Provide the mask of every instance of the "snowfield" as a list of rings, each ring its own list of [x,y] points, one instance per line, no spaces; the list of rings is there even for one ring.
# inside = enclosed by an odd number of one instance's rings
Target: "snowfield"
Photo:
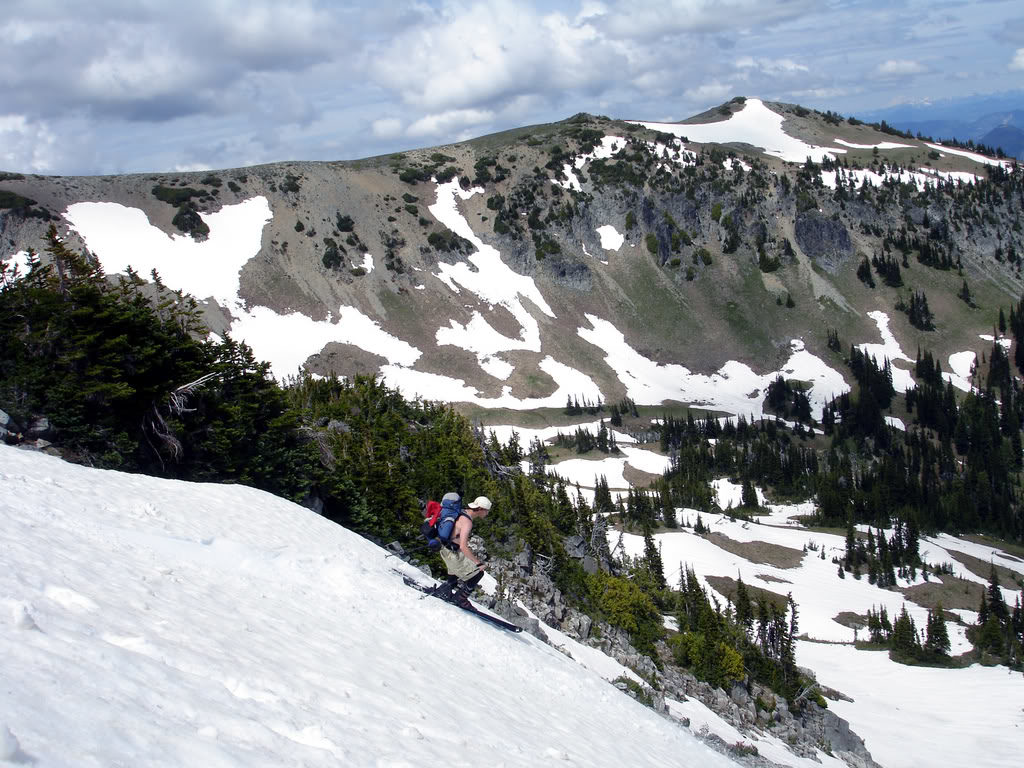
[[[53,458],[0,445],[4,566],[0,571],[0,666],[5,684],[0,689],[0,760],[42,768],[89,765],[246,767],[295,765],[393,768],[448,766],[723,766],[734,764],[696,740],[688,731],[628,698],[599,676],[529,635],[512,635],[405,587],[382,549],[294,504],[246,487],[183,483],[74,466]]]
[[[700,537],[686,530],[655,534],[669,584],[677,584],[683,568],[692,567],[707,590],[725,606],[728,598],[710,585],[706,576],[742,577],[745,583],[785,595],[791,593],[798,606],[801,637],[796,662],[816,672],[819,681],[855,699],[828,703],[864,740],[874,759],[886,768],[910,768],[923,765],[965,765],[1000,767],[1018,763],[1020,740],[1024,730],[1024,679],[1003,667],[985,668],[977,664],[965,669],[937,669],[905,666],[890,661],[885,651],[859,651],[850,644],[856,633],[832,619],[844,610],[864,615],[867,609],[885,605],[891,618],[905,606],[919,628],[923,627],[928,612],[896,592],[873,587],[867,579],[839,578],[832,557],[843,557],[845,537],[793,528],[790,514],[810,514],[814,504],[801,505],[775,506],[761,524],[729,519],[727,515],[699,513],[712,534],[720,534],[741,545],[761,542],[786,547],[801,556],[796,567],[784,568],[748,559],[719,547],[714,537]],[[988,581],[972,573],[955,558],[959,551],[1024,574],[1024,561],[1009,556],[995,548],[944,534],[920,540],[921,556],[931,563],[948,563],[954,568],[952,578],[984,584]],[[741,486],[722,478],[713,483],[719,505],[739,506]],[[627,555],[643,555],[644,538],[610,529],[608,539],[612,547],[621,542]],[[963,625],[946,622],[954,655],[970,649]],[[684,508],[679,518],[692,526],[699,512]],[[713,715],[707,726],[714,732],[729,733],[728,723],[715,723]],[[1012,606],[1019,593],[1002,587],[1003,598]],[[977,613],[957,610],[967,622],[977,621]],[[901,588],[911,583],[899,578]]]
[[[1020,763],[1020,747],[1024,733],[1024,684],[1019,673],[1009,675],[1005,667],[988,668],[977,665],[957,670],[911,667],[892,663],[885,652],[858,651],[850,646],[798,642],[798,662],[817,670],[819,681],[850,696],[854,701],[829,701],[829,708],[851,722],[851,728],[863,738],[874,759],[886,768],[919,768],[923,766],[970,766],[978,768],[1006,768]]]
[[[891,364],[893,387],[897,392],[904,393],[909,389],[915,388],[916,384],[910,371],[895,365],[895,361],[916,362],[905,354],[889,327],[890,319],[886,313],[879,311],[875,311],[867,313],[877,324],[882,340],[882,344],[872,343],[864,343],[857,345],[857,349],[871,357],[880,368],[887,359]]]
[[[834,159],[837,154],[845,154],[845,149],[810,145],[785,133],[782,127],[785,118],[770,109],[760,99],[747,99],[741,109],[722,121],[699,124],[685,124],[631,121],[653,130],[670,133],[678,137],[684,137],[691,142],[708,143],[744,143],[761,148],[768,154],[793,163],[803,163],[809,157],[819,164],[825,156]]]
[[[628,396],[639,404],[660,404],[667,399],[734,414],[761,418],[768,385],[781,373],[788,379],[797,379],[810,383],[807,393],[815,419],[820,419],[825,405],[833,398],[851,389],[840,373],[806,350],[801,340],[791,341],[791,356],[780,370],[758,375],[748,365],[730,360],[716,373],[709,375],[692,373],[686,367],[676,364],[661,364],[644,357],[627,344],[623,334],[609,322],[590,314],[585,314],[591,328],[577,328],[578,335],[604,352],[606,362],[626,388]]]

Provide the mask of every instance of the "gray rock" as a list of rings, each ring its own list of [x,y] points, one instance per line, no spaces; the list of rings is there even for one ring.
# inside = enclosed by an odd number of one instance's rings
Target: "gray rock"
[[[592,575],[597,573],[600,569],[597,561],[591,555],[585,555],[582,561],[582,566],[585,572]]]
[[[854,251],[849,232],[841,222],[827,217],[816,211],[805,211],[797,215],[795,222],[795,236],[798,244],[805,254],[819,263],[832,273],[836,272],[845,261],[853,255]]]
[[[563,545],[567,554],[571,557],[576,559],[580,559],[584,557],[586,553],[586,543],[582,536],[574,535],[564,539]]]
[[[750,701],[750,697],[744,685],[740,683],[735,683],[730,692],[730,698],[736,705],[745,706]]]
[[[0,409],[0,428],[3,428],[13,432],[17,432],[21,431],[20,428],[7,413]]]

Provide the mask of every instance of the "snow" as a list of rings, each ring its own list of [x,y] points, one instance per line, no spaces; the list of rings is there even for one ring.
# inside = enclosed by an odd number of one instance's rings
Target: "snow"
[[[629,489],[629,484],[623,476],[626,459],[621,457],[607,457],[599,460],[591,459],[567,459],[555,464],[550,464],[545,467],[547,473],[561,477],[571,484],[578,484],[582,487],[593,488],[596,483],[596,478],[603,476],[606,480],[610,489]]]
[[[439,261],[440,275],[446,276],[451,283],[459,285],[472,292],[489,305],[501,305],[508,309],[522,326],[521,340],[529,344],[528,348],[539,351],[539,333],[536,321],[520,302],[522,298],[529,300],[541,311],[550,317],[556,317],[531,277],[516,273],[501,260],[500,253],[492,246],[486,244],[474,233],[465,217],[458,210],[456,198],[465,199],[484,192],[483,188],[477,187],[465,192],[460,187],[457,178],[449,182],[437,185],[437,201],[428,209],[439,222],[456,234],[468,240],[477,249],[467,260],[452,265]]]
[[[898,392],[903,393],[916,386],[910,371],[896,366],[895,360],[917,363],[903,352],[899,344],[889,327],[890,319],[886,313],[879,311],[873,311],[866,314],[876,322],[882,339],[882,344],[868,343],[857,344],[857,349],[871,357],[879,367],[884,365],[885,360],[889,360],[891,364],[893,387]]]
[[[560,186],[565,189],[569,190],[582,191],[582,186],[571,164],[565,163],[563,166],[563,172],[566,178],[566,182],[559,179],[553,180],[553,184]]]
[[[368,274],[373,271],[374,267],[374,263],[372,255],[369,253],[365,253],[363,261],[360,265],[354,265],[357,266],[361,266],[366,272]]]
[[[810,145],[785,133],[783,127],[784,117],[771,110],[760,99],[747,99],[742,109],[723,121],[703,124],[683,124],[634,121],[649,129],[673,134],[678,137],[686,137],[690,142],[711,143],[744,143],[763,148],[765,153],[793,163],[804,163],[808,157],[820,163],[824,157],[832,158],[847,150]]]
[[[1012,339],[1001,336],[997,340],[992,334],[979,334],[979,338],[980,338],[991,343],[996,342],[1005,350],[1009,350],[1013,346],[1013,341]]]
[[[942,373],[943,379],[950,382],[959,389],[965,392],[971,392],[973,388],[971,381],[976,355],[973,351],[964,351],[949,355],[948,361],[951,371]]]
[[[474,403],[489,408],[507,408],[517,410],[527,410],[539,408],[564,408],[568,397],[581,397],[594,401],[603,399],[600,389],[589,376],[547,356],[538,364],[538,368],[547,374],[558,383],[558,387],[552,395],[520,398],[511,395],[511,386],[503,386],[501,395],[494,397],[483,397],[476,388],[466,384],[464,380],[439,374],[415,370],[401,365],[389,364],[381,366],[381,372],[388,384],[410,399],[419,397],[423,399]],[[484,363],[493,367],[490,373],[497,369],[493,363]]]
[[[924,166],[916,171],[901,170],[895,171],[890,168],[884,168],[881,173],[868,169],[845,169],[819,172],[824,186],[834,190],[841,180],[845,186],[851,183],[856,189],[867,184],[877,187],[891,181],[903,184],[912,184],[920,191],[941,181],[951,181],[972,184],[978,181],[979,177],[971,173],[951,171],[939,171]]]
[[[715,503],[723,510],[742,506],[742,485],[735,483],[725,478],[721,478],[712,481],[711,486],[714,492]],[[765,504],[765,497],[761,488],[755,487],[755,493],[759,504]]]
[[[254,306],[240,315],[232,325],[231,332],[234,338],[244,341],[251,346],[257,359],[271,361],[273,374],[278,378],[296,374],[308,357],[322,350],[325,345],[332,342],[352,345],[384,357],[393,365],[407,366],[412,364],[423,354],[416,348],[382,330],[378,323],[354,308],[343,305],[339,307],[337,322],[316,320],[297,312],[281,315],[266,307]]]
[[[617,251],[621,248],[625,238],[611,225],[603,225],[596,230],[601,239],[601,247],[606,250]]]
[[[0,445],[0,478],[8,492],[0,498],[5,564],[0,571],[0,602],[25,606],[39,630],[28,630],[0,617],[0,656],[4,682],[0,697],[0,758],[42,768],[71,765],[338,766],[549,765],[553,761],[593,766],[733,765],[675,724],[625,696],[597,675],[529,635],[510,635],[403,586],[380,548],[295,504],[246,487],[185,483],[68,465],[55,458]],[[426,649],[461,648],[430,664]]]
[[[748,365],[735,361],[728,361],[714,375],[695,374],[679,364],[660,364],[642,356],[626,343],[624,335],[609,322],[590,314],[585,314],[592,328],[577,328],[577,335],[605,352],[605,361],[626,388],[628,396],[639,404],[660,404],[668,399],[739,415],[761,416],[768,385],[781,373],[787,378],[801,380],[810,384],[807,394],[815,418],[821,418],[823,408],[832,398],[849,390],[842,375],[804,348],[803,342],[797,339],[791,342],[791,355],[780,370],[758,375]]]
[[[627,490],[630,486],[624,475],[625,465],[650,474],[661,475],[669,469],[671,462],[670,458],[649,450],[623,445],[619,445],[621,456],[610,456],[600,459],[573,458],[545,466],[546,472],[563,478],[570,484],[577,484],[583,488],[594,488],[596,477],[605,476],[610,489]],[[522,436],[519,443],[523,445]],[[590,496],[587,501],[593,501]]]
[[[500,380],[507,380],[514,371],[514,366],[498,357],[493,355],[487,355],[479,359],[480,367],[490,375]]]
[[[913,145],[904,144],[892,142],[882,142],[875,144],[860,144],[849,142],[839,138],[835,138],[834,142],[848,148],[859,149],[874,149],[885,150],[905,148],[913,148]]]
[[[666,698],[666,703],[672,716],[680,719],[687,718],[690,722],[690,729],[695,733],[707,732],[716,735],[729,745],[741,743],[756,746],[759,756],[779,764],[793,766],[797,768],[847,768],[845,763],[818,750],[815,759],[800,757],[789,751],[780,739],[767,731],[760,734],[751,733],[743,734],[730,724],[697,700],[691,699],[681,702]]]
[[[508,442],[513,432],[517,433],[520,446],[526,449],[533,440],[537,439],[545,443],[556,438],[559,433],[571,436],[579,429],[596,436],[600,428],[601,420],[563,425],[557,425],[540,428],[533,428],[508,425],[493,425],[483,426],[486,432],[494,432],[497,439],[503,444]],[[605,426],[614,436],[621,449],[623,443],[636,443],[635,439],[629,435],[610,428],[608,421],[604,420]]]
[[[723,167],[729,170],[733,170],[734,167],[738,167],[746,172],[753,170],[751,166],[743,160],[730,158],[726,158],[722,163]]]
[[[0,258],[0,263],[6,271],[10,271],[15,268],[18,276],[23,277],[29,270],[28,251],[19,251],[6,257]]]
[[[589,162],[596,159],[606,159],[610,158],[627,144],[627,140],[623,137],[611,135],[606,135],[591,153],[585,154],[576,158],[574,164],[576,169],[581,169]]]
[[[851,729],[863,738],[875,761],[888,768],[915,768],[926,765],[969,766],[980,768],[1003,768],[1020,763],[1020,747],[1024,722],[1024,687],[1018,674],[1008,674],[1006,668],[975,665],[961,670],[906,666],[892,663],[885,652],[859,651],[850,646],[800,642],[797,646],[798,663],[815,669],[820,682],[853,698],[854,702],[829,701],[830,709],[850,722]]]
[[[924,142],[925,146],[946,154],[950,154],[966,158],[982,164],[990,165],[1008,168],[1012,165],[1012,161],[999,160],[982,155],[978,153],[949,147],[934,143]]]
[[[711,540],[684,530],[655,534],[655,540],[660,547],[668,584],[677,584],[683,567],[691,566],[706,588],[718,594],[706,580],[707,576],[742,577],[746,584],[756,586],[784,595],[791,592],[800,610],[800,632],[812,639],[834,642],[853,642],[855,631],[832,620],[840,611],[850,611],[862,615],[871,607],[886,606],[890,616],[898,615],[905,602],[918,627],[923,627],[927,614],[926,609],[906,601],[900,593],[877,587],[869,583],[866,574],[859,580],[848,574],[844,580],[839,578],[832,557],[841,557],[845,551],[845,536],[813,532],[790,526],[783,527],[729,519],[728,514],[701,512],[702,521],[709,531],[721,534],[737,542],[766,542],[799,551],[808,548],[799,565],[793,568],[783,568],[766,563],[753,563],[718,546]],[[625,533],[621,541],[630,557],[644,552],[644,537]],[[613,547],[619,540],[619,531],[609,531],[609,542]],[[696,510],[684,510],[683,515],[693,524],[696,520]],[[717,486],[735,494],[735,485],[721,483]],[[738,495],[724,498],[738,506]],[[720,599],[724,607],[727,598],[721,594]],[[823,548],[826,556],[824,560],[819,556]]]
[[[1024,575],[1024,560],[1013,557],[994,547],[945,534],[941,534],[931,537],[927,537],[926,541],[934,547],[938,547],[955,557],[955,552],[961,552],[987,562],[991,561],[1000,566]],[[985,578],[973,577],[980,583],[987,583],[987,573]],[[965,570],[957,574],[969,579],[969,572]],[[1013,601],[1012,592],[1008,593],[1004,591],[1004,595],[1009,593],[1011,606]],[[930,557],[933,563],[940,558]],[[925,551],[923,542],[920,551]]]
[[[904,422],[900,418],[888,415],[884,417],[886,424],[892,427],[901,431],[906,431],[906,426]]]
[[[211,297],[232,313],[240,308],[239,289],[239,273],[243,266],[260,251],[263,228],[274,216],[267,198],[258,196],[233,205],[224,205],[219,212],[199,214],[210,230],[206,241],[200,242],[185,234],[168,235],[151,224],[143,210],[109,202],[83,202],[70,205],[63,216],[100,261],[108,274],[121,273],[132,267],[146,280],[154,268],[168,287],[186,292],[200,299]]]
[[[310,356],[321,351],[330,342],[349,344],[385,357],[392,365],[411,366],[422,354],[417,348],[383,331],[377,323],[353,307],[339,306],[337,320],[317,321],[299,313],[280,314],[264,306],[247,307],[240,296],[239,273],[246,263],[260,251],[263,228],[273,215],[266,197],[258,196],[234,205],[225,205],[217,213],[199,214],[210,229],[208,239],[200,243],[185,235],[167,235],[151,224],[143,211],[115,203],[86,202],[70,205],[64,216],[109,274],[124,272],[131,266],[145,279],[156,269],[165,285],[201,298],[212,298],[233,315],[230,334],[251,347],[256,358],[270,363],[273,375],[279,379],[295,374]],[[372,256],[366,254],[363,265],[372,269]]]

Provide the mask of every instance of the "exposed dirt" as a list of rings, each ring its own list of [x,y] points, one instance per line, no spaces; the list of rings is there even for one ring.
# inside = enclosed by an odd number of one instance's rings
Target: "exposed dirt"
[[[976,557],[954,550],[950,550],[950,555],[976,576],[988,580],[991,573],[992,563]],[[995,565],[999,585],[1007,589],[1018,590],[1024,588],[1024,576],[1003,566]]]
[[[900,590],[910,601],[927,608],[932,609],[941,604],[944,609],[961,609],[978,611],[985,588],[979,583],[962,580],[947,576],[942,576],[943,583],[932,581]]]
[[[731,553],[742,557],[753,563],[768,564],[785,569],[798,567],[805,556],[804,551],[765,542],[739,542],[718,532],[707,534],[706,538],[717,546]]]

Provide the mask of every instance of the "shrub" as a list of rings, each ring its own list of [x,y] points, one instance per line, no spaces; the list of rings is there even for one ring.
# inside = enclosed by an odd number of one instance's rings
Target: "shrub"
[[[662,638],[664,630],[660,613],[651,598],[632,582],[626,579],[602,573],[598,573],[588,578],[588,590],[591,602],[609,623],[629,633],[634,644],[640,650],[646,653],[652,652],[654,642]]]
[[[657,236],[653,233],[648,233],[645,238],[647,250],[654,255],[658,255],[659,245]]]
[[[712,256],[709,250],[705,247],[701,247],[696,253],[697,256],[700,260],[705,266],[710,266],[712,263]]]
[[[636,224],[636,220],[635,215],[633,211],[628,211],[626,216],[625,223],[625,227],[626,231],[630,231],[634,228]]]
[[[722,207],[720,203],[715,203],[712,207],[711,217],[716,223],[720,220],[722,212]]]
[[[352,232],[354,228],[354,223],[352,217],[344,214],[344,216],[339,212],[336,219],[336,227],[341,232]]]
[[[202,190],[198,190],[190,187],[174,188],[160,185],[156,185],[151,189],[152,194],[158,199],[176,207],[180,206],[189,201],[194,197],[201,197],[205,194]]]
[[[190,202],[183,205],[179,206],[179,210],[173,218],[172,223],[181,231],[192,236],[195,240],[203,240],[210,232],[208,225],[204,222],[193,204]]]

